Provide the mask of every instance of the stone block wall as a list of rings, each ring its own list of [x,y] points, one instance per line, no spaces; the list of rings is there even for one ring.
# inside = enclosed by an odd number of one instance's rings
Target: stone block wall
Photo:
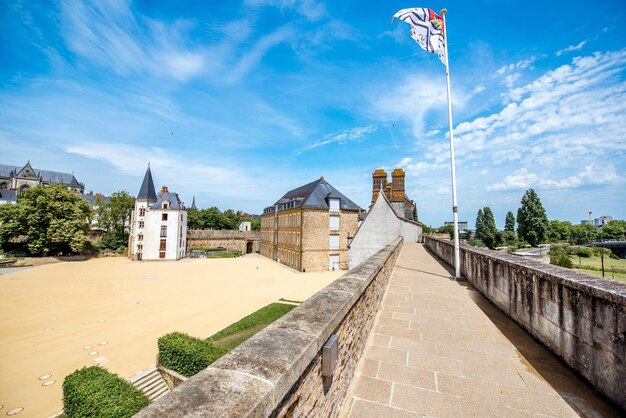
[[[250,417],[265,416],[288,417],[336,416],[341,409],[357,363],[360,358],[403,242],[400,238],[355,268],[222,358],[140,412],[137,416],[144,417],[218,416],[223,417]],[[334,334],[339,337],[339,359],[330,386],[325,387],[321,373],[321,353],[323,344]]]
[[[571,367],[582,375],[597,389],[622,408],[626,410],[626,391],[624,387],[626,380],[626,284],[584,274],[568,269],[498,252],[463,245],[461,249],[461,274],[487,298],[565,361]],[[454,262],[454,244],[450,241],[425,236],[426,246],[451,266]]]
[[[231,251],[239,251],[246,255],[247,252],[247,243],[252,242],[254,254],[259,252],[260,235],[260,231],[217,230],[188,230],[187,237],[187,252],[194,247],[204,247],[208,248],[223,247]]]

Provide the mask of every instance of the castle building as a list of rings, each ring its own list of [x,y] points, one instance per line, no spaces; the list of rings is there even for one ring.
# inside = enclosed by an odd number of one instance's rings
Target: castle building
[[[158,195],[156,194],[150,167],[148,167],[135,203],[135,207],[131,215],[131,231],[129,239],[128,254],[132,260],[177,260],[186,256],[187,232],[187,212],[177,193],[171,192],[164,185]]]
[[[46,186],[54,183],[58,183],[72,191],[78,193],[84,193],[84,184],[79,182],[73,174],[47,170],[35,169],[31,166],[29,161],[22,167],[0,164],[0,190],[13,190],[19,195],[28,189],[40,185]]]
[[[405,172],[401,168],[397,168],[391,173],[392,180],[389,184],[387,174],[384,170],[379,168],[374,171],[372,175],[373,182],[372,193],[372,206],[377,200],[378,194],[382,191],[396,213],[400,217],[414,221],[418,221],[418,214],[416,204],[405,194]]]
[[[363,210],[321,177],[317,180],[287,192],[284,196],[272,205],[265,208],[261,217],[261,233],[260,254],[300,271],[305,272],[348,269],[348,242],[354,235],[358,227],[358,219]]]

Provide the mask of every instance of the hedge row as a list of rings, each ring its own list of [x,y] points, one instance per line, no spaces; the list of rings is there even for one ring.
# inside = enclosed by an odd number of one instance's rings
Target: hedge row
[[[78,370],[67,376],[63,383],[63,404],[65,417],[103,417],[108,418],[131,417],[149,404],[149,399],[140,391],[127,381],[110,372],[98,366],[93,366]]]
[[[177,332],[172,332],[159,338],[158,343],[158,359],[159,365],[177,372],[187,377],[191,377],[211,364],[222,356],[226,354],[228,350],[214,346],[211,342],[195,338],[183,333]]]

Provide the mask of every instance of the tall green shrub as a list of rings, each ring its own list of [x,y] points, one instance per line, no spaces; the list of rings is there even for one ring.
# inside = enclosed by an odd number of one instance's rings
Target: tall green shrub
[[[64,415],[70,418],[77,417],[98,417],[109,418],[131,417],[149,404],[148,398],[140,391],[127,381],[110,372],[98,366],[92,366],[75,371],[66,377],[63,383],[63,399]]]
[[[549,254],[550,260],[550,264],[568,268],[573,268],[573,263],[566,249],[562,247],[558,246],[559,247],[553,247]]]
[[[195,338],[183,333],[177,332],[172,332],[159,338],[158,343],[158,362],[162,366],[175,371],[187,377],[191,377],[208,366],[228,352],[228,350],[214,346],[210,341],[203,340]]]
[[[545,241],[547,235],[548,225],[548,221],[546,213],[536,192],[531,188],[526,191],[521,201],[521,206],[518,210],[517,214],[518,230],[518,237],[529,243],[533,247]]]

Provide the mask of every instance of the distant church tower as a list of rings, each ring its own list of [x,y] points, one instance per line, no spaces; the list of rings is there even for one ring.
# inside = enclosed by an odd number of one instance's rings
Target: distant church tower
[[[372,174],[372,205],[375,203],[381,190],[385,195],[389,201],[391,206],[396,214],[402,218],[417,221],[417,209],[414,201],[410,200],[406,194],[405,177],[406,175],[403,169],[399,168],[394,169],[391,175],[392,180],[390,184],[387,180],[387,174],[382,168],[378,168]]]
[[[193,210],[197,210],[195,202],[195,194],[192,199],[192,203],[190,209]]]
[[[177,193],[169,192],[167,187],[163,186],[159,194],[156,193],[149,164],[136,199],[135,206],[131,216],[131,232],[129,240],[129,257],[134,260],[177,260],[186,256],[187,212]]]

